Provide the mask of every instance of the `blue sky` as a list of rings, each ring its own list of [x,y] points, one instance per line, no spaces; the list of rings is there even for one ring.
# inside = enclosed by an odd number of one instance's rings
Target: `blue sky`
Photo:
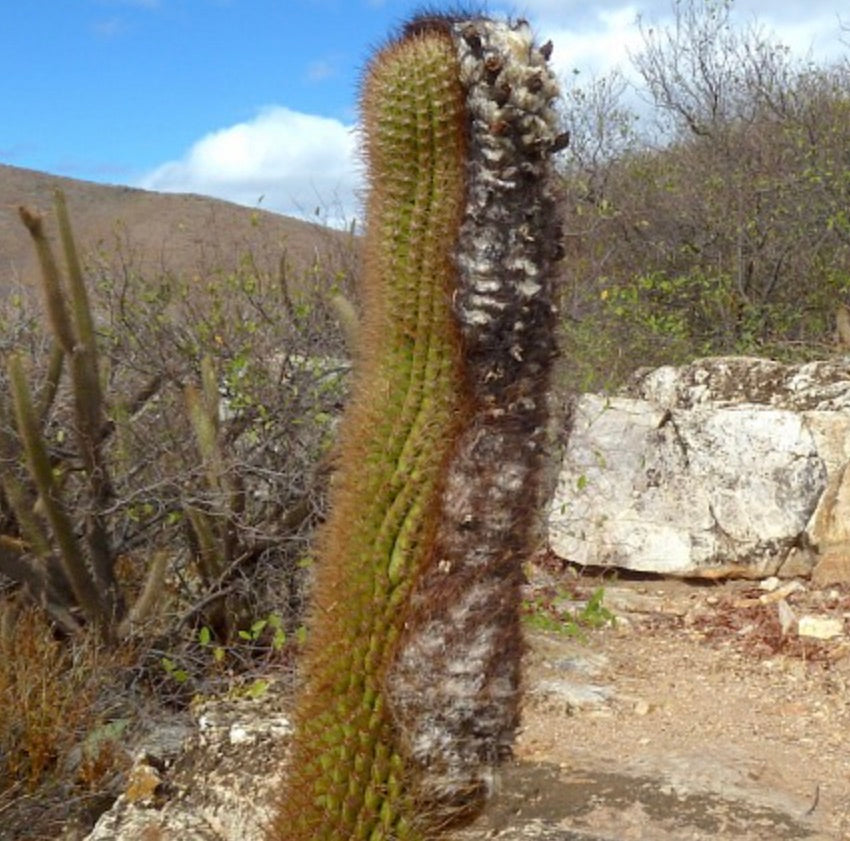
[[[409,0],[45,0],[25,2],[6,1],[0,13],[0,162],[101,182],[207,194],[294,214],[322,206],[349,216],[356,213],[361,168],[355,151],[358,77],[370,50],[422,3]],[[488,10],[528,16],[543,40],[553,39],[555,68],[567,78],[588,77],[627,62],[627,50],[639,46],[636,16],[661,24],[670,17],[671,0],[528,0],[512,4],[489,0]],[[831,0],[737,0],[734,5],[739,20],[757,19],[800,54],[811,48],[816,58],[835,56],[848,49],[840,43],[842,3]]]

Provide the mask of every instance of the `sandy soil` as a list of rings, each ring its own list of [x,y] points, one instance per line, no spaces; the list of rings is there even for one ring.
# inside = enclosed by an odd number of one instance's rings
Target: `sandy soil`
[[[845,634],[825,641],[801,637],[789,619],[809,615],[850,619],[848,590],[819,591],[783,582],[771,594],[752,581],[697,585],[676,581],[615,581],[541,573],[536,575],[530,592],[557,617],[565,589],[584,596],[605,585],[605,604],[617,617],[616,626],[587,631],[583,640],[552,631],[531,631],[523,725],[513,766],[504,771],[501,794],[469,837],[678,841],[710,839],[850,839],[850,642]]]

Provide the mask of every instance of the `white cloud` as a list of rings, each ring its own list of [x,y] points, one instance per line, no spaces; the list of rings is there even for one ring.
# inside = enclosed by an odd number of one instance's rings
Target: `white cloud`
[[[279,106],[263,108],[254,119],[212,132],[194,143],[181,159],[163,164],[141,179],[140,187],[167,192],[189,192],[213,196],[255,207],[262,197],[262,207],[291,215],[309,215],[317,206],[330,216],[344,215],[349,219],[357,214],[360,167],[357,155],[357,138],[354,129],[337,120],[298,112]]]
[[[539,36],[541,40],[552,39],[554,46],[552,64],[554,71],[564,78],[577,69],[582,75],[603,74],[617,66],[625,70],[629,62],[628,52],[633,52],[639,47],[641,38],[637,24],[638,10],[636,6],[628,5],[609,9],[597,8],[592,18],[585,19],[581,29],[571,27],[564,21],[559,21],[555,15],[542,23]]]
[[[327,59],[318,59],[309,63],[306,74],[308,80],[312,82],[320,82],[337,75],[337,70],[334,62]]]
[[[639,14],[647,23],[657,27],[672,24],[674,0],[645,0],[639,4],[621,0],[601,0],[593,4],[584,0],[526,0],[520,7],[533,21],[540,39],[554,42],[553,65],[558,73],[565,76],[577,68],[583,75],[602,74],[617,66],[632,76],[628,54],[638,51],[642,43],[636,20]],[[810,0],[778,4],[773,0],[737,0],[732,7],[732,20],[740,26],[756,21],[768,33],[772,33],[777,41],[790,47],[795,55],[802,57],[811,49],[815,60],[830,60],[846,53],[846,46],[841,44],[840,5],[834,0]]]
[[[163,164],[140,180],[143,187],[164,191],[201,193],[255,207],[262,196],[262,206],[292,215],[309,215],[318,206],[332,216],[358,216],[362,172],[353,125],[276,106],[263,109],[253,119],[209,133],[193,144],[180,159]],[[619,67],[628,77],[636,77],[628,55],[639,51],[642,43],[637,21],[639,12],[649,25],[664,26],[671,22],[672,0],[600,0],[595,4],[584,0],[525,0],[519,8],[534,21],[539,40],[554,42],[553,67],[559,75],[568,80],[575,69],[580,72],[579,82]],[[746,23],[754,17],[799,55],[815,42],[816,58],[824,54],[821,45],[828,36],[837,44],[839,27],[832,0],[808,0],[808,6],[796,2],[783,5],[780,11],[770,0],[737,0],[734,9],[736,22]],[[307,69],[307,76],[318,82],[333,74],[335,58],[314,61]],[[160,0],[126,0],[154,6]],[[378,5],[383,0],[367,0]]]

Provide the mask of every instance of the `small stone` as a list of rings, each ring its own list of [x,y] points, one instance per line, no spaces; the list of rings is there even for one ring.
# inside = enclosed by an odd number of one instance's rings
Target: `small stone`
[[[229,733],[229,741],[231,745],[240,745],[250,741],[251,737],[250,734],[246,728],[240,724],[235,724],[231,726]]]
[[[767,592],[771,592],[777,589],[780,583],[780,579],[776,576],[771,576],[759,582],[759,588]]]
[[[808,615],[804,615],[799,618],[798,625],[798,636],[824,640],[835,638],[843,635],[844,629],[844,622],[842,618]]]
[[[616,624],[613,629],[619,634],[624,635],[631,633],[634,629],[632,621],[629,617],[618,615],[616,619]]]
[[[153,802],[158,788],[162,783],[162,779],[158,771],[149,764],[143,762],[138,764],[131,770],[125,794],[127,800],[131,803],[148,803]]]
[[[634,711],[637,716],[644,716],[649,713],[651,708],[649,703],[644,699],[638,699],[635,703],[634,707]]]
[[[822,552],[812,572],[812,583],[818,587],[826,587],[832,585],[850,583],[850,547],[844,545],[835,547],[830,547]]]
[[[787,636],[794,626],[797,620],[794,612],[785,599],[781,599],[777,605],[779,622],[780,622],[782,637]]]
[[[793,579],[780,586],[771,591],[763,594],[758,600],[761,604],[768,604],[781,601],[796,592],[807,589],[798,579]]]

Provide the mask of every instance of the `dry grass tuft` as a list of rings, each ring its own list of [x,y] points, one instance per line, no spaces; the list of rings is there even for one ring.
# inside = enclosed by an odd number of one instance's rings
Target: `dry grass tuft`
[[[89,632],[72,641],[56,639],[42,611],[31,606],[18,611],[13,621],[4,622],[4,633],[0,634],[0,799],[5,820],[26,822],[27,804],[39,803],[38,812],[45,810],[43,795],[51,789],[66,800],[83,800],[102,789],[127,762],[114,721],[115,675],[130,659],[132,651],[107,652]],[[14,609],[8,605],[0,605],[0,611]]]

